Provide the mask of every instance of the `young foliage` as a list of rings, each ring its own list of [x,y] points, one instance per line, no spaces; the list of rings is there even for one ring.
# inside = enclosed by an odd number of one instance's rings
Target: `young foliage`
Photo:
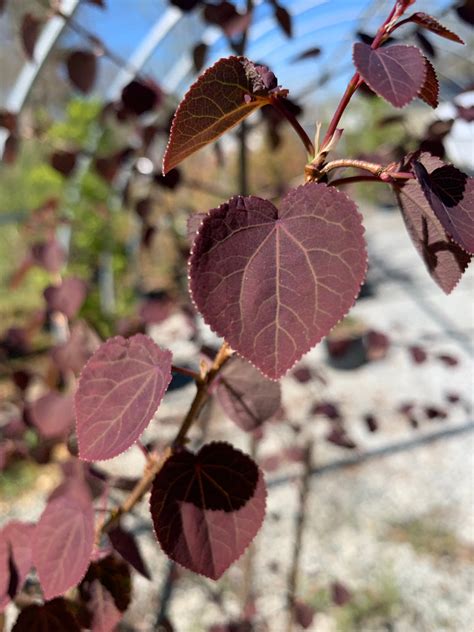
[[[258,66],[244,57],[231,57],[226,59],[221,59],[204,73],[191,87],[181,102],[174,116],[169,142],[163,160],[163,169],[164,175],[187,157],[216,139],[239,123],[250,114],[264,105],[270,103],[272,95],[285,92],[278,89],[276,77],[265,66]]]
[[[423,87],[426,75],[425,59],[417,47],[402,45],[395,45],[375,50],[365,43],[355,43],[353,51],[354,64],[361,76],[371,89],[394,106],[400,108],[405,106],[415,98]]]
[[[254,196],[233,198],[206,216],[195,239],[190,260],[190,288],[195,304],[213,330],[225,338],[238,353],[257,367],[263,374],[272,379],[279,379],[344,316],[353,304],[365,275],[367,259],[360,216],[354,203],[342,193],[323,184],[310,183],[289,192],[278,209],[270,202]]]
[[[77,433],[80,458],[91,461],[108,459],[118,455],[128,448],[138,439],[153,417],[171,380],[171,353],[158,347],[149,337],[138,334],[126,340],[120,336],[110,339],[97,350],[83,369],[75,396]]]
[[[172,559],[188,569],[217,580],[231,564],[239,558],[256,535],[264,518],[266,493],[263,475],[256,464],[247,456],[227,443],[214,442],[206,445],[196,454],[183,450],[172,455],[165,463],[153,482],[150,504],[150,509],[157,538],[165,553]]]
[[[443,25],[436,19],[430,15],[423,12],[416,12],[404,20],[404,22],[412,22],[417,24],[425,29],[430,31],[439,36],[457,43],[464,44],[464,41],[456,34]]]

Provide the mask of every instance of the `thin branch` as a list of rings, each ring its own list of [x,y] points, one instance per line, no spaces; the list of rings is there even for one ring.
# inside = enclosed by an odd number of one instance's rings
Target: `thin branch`
[[[271,99],[272,106],[282,115],[285,117],[292,126],[302,141],[310,157],[313,158],[315,153],[315,149],[313,144],[311,140],[308,136],[305,131],[296,118],[292,113],[285,108],[281,101],[280,97],[275,97]]]

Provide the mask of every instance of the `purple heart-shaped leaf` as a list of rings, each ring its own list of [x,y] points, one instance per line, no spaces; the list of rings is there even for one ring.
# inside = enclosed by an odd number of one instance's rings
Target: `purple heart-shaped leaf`
[[[424,57],[417,47],[402,45],[394,45],[373,50],[368,44],[356,43],[353,49],[353,58],[357,71],[372,90],[396,107],[404,107],[417,96],[424,83],[426,72]]]
[[[91,461],[108,459],[118,455],[128,448],[138,439],[153,417],[171,380],[171,353],[159,347],[148,337],[142,334],[138,334],[128,339],[120,336],[110,339],[99,347],[83,369],[75,397],[77,432],[80,458]]]
[[[232,563],[240,557],[258,532],[264,518],[266,493],[263,475],[256,464],[247,456],[227,443],[215,442],[205,445],[196,455],[184,450],[171,456],[166,462],[154,480],[150,502],[150,509],[157,538],[165,553],[172,559],[188,569],[217,580]]]
[[[367,258],[361,218],[354,203],[344,194],[324,184],[311,183],[289,191],[278,210],[270,201],[255,197],[236,197],[209,213],[203,221],[194,242],[190,263],[190,288],[195,304],[213,330],[224,338],[238,353],[257,367],[263,374],[272,379],[279,379],[308,351],[327,334],[353,304],[365,275]]]
[[[11,521],[4,526],[0,531],[0,613],[22,587],[27,575],[31,569],[32,563],[31,541],[34,528],[33,524],[16,521]]]

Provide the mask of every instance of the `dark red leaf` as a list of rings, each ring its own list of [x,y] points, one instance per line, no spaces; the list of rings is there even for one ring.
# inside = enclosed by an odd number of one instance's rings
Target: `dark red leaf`
[[[438,106],[439,100],[439,84],[435,70],[430,61],[426,58],[424,58],[426,73],[424,82],[417,96],[427,103],[430,107],[435,108]]]
[[[461,399],[460,395],[458,393],[454,392],[450,392],[445,394],[446,399],[450,404],[454,404],[458,403]]]
[[[229,623],[212,625],[208,630],[208,632],[254,632],[255,629],[251,622],[245,619],[246,620],[238,620],[227,622]]]
[[[175,6],[186,12],[193,10],[199,3],[200,5],[201,0],[170,0],[170,3]]]
[[[91,4],[93,4],[101,8],[106,8],[105,0],[85,0]]]
[[[457,114],[460,119],[470,123],[474,122],[474,106],[464,107],[460,105],[456,105],[457,113]]]
[[[52,349],[51,354],[54,361],[60,370],[64,372],[71,370],[77,375],[82,369],[84,365],[98,347],[100,343],[100,339],[95,332],[88,327],[84,322],[76,322],[71,329],[70,336],[67,342]]]
[[[158,185],[165,188],[173,190],[178,186],[181,180],[181,172],[177,169],[171,169],[165,175],[159,174],[154,175],[154,182]]]
[[[96,170],[103,179],[110,183],[112,182],[117,174],[119,169],[127,159],[129,159],[130,155],[134,151],[127,147],[107,156],[100,157],[95,159],[94,164]]]
[[[81,628],[69,609],[66,601],[62,599],[55,599],[42,605],[32,605],[28,606],[21,611],[15,624],[12,629],[13,632],[81,632]]]
[[[296,623],[304,629],[308,629],[312,625],[315,614],[314,608],[308,604],[298,600],[295,600],[292,605],[293,612],[293,616]]]
[[[194,242],[190,262],[190,288],[195,304],[213,330],[225,338],[234,349],[271,379],[277,379],[283,375],[342,318],[354,302],[366,272],[366,253],[360,216],[354,203],[342,193],[323,184],[311,183],[290,191],[283,201],[279,210],[269,201],[255,197],[235,197],[207,215]]]
[[[270,89],[263,70],[244,57],[231,57],[220,60],[206,71],[191,87],[181,102],[174,116],[170,137],[163,161],[163,170],[165,174],[187,157],[206,145],[214,141],[256,110],[269,102],[269,93],[277,87],[272,84]]]
[[[91,597],[88,605],[92,616],[91,632],[113,632],[120,621],[123,615],[117,607],[112,596],[106,588],[101,584],[99,580],[92,581],[89,589]]]
[[[435,58],[436,56],[436,50],[429,39],[425,35],[421,30],[417,29],[415,33],[415,36],[421,49],[430,57]]]
[[[46,270],[51,273],[55,273],[59,272],[65,263],[66,259],[66,254],[63,248],[56,239],[52,239],[46,242],[37,242],[31,246],[31,252],[34,264],[44,268]]]
[[[33,540],[33,563],[37,570],[44,595],[46,600],[62,595],[70,588],[76,585],[84,576],[88,567],[94,544],[94,513],[92,503],[81,502],[73,495],[65,495],[53,499],[49,501],[35,529]]]
[[[150,573],[143,559],[133,534],[126,531],[120,526],[119,526],[107,532],[113,547],[135,570],[146,578],[151,579]]]
[[[90,585],[97,580],[104,586],[113,598],[115,604],[120,612],[124,612],[129,606],[131,599],[131,574],[128,564],[118,557],[114,555],[109,555],[98,561],[91,564],[85,577],[81,584],[80,589],[81,593],[84,597],[88,596]]]
[[[451,165],[439,164],[439,160],[427,154],[421,154],[418,159],[413,161],[413,168],[418,181],[425,195],[427,201],[446,232],[460,247],[474,255],[474,178],[469,177]]]
[[[17,115],[4,109],[0,109],[0,127],[7,129],[11,133],[16,133],[17,129]]]
[[[247,362],[239,358],[234,358],[224,366],[219,375],[219,380],[217,388],[217,396],[220,403],[229,417],[241,428],[246,431],[254,430],[277,412],[281,404],[280,385],[263,377],[260,372]]]
[[[459,17],[464,21],[471,25],[474,25],[474,4],[472,0],[466,0],[462,5],[457,7],[456,11]]]
[[[336,403],[326,402],[321,402],[314,404],[311,410],[311,415],[323,415],[327,417],[332,420],[338,420],[342,419],[339,407]]]
[[[53,168],[65,176],[69,176],[73,171],[76,165],[77,157],[77,152],[68,151],[62,150],[58,150],[53,153],[51,157],[51,164]]]
[[[378,423],[377,419],[374,415],[369,413],[364,416],[364,420],[366,424],[369,431],[369,432],[373,433],[377,431],[379,426]]]
[[[459,281],[470,260],[470,256],[448,238],[445,230],[433,211],[425,196],[421,187],[417,180],[413,179],[400,186],[396,187],[395,190],[405,224],[416,249],[422,258],[430,274],[438,285],[448,294],[452,291]],[[438,158],[430,157],[429,162],[424,163],[429,173],[445,165]]]
[[[44,296],[50,311],[61,311],[68,319],[74,318],[81,307],[87,295],[87,284],[81,279],[74,277],[69,277],[62,280],[61,284],[56,286],[48,286],[44,291]]]
[[[424,28],[444,38],[462,44],[465,42],[455,33],[450,30],[433,17],[423,12],[417,12],[405,19],[408,21],[413,22]]]
[[[409,347],[409,352],[414,363],[416,364],[420,364],[424,363],[427,359],[427,354],[425,350],[421,347],[416,345],[414,346]]]
[[[0,14],[4,12],[6,5],[7,0],[0,0]]]
[[[354,449],[357,447],[356,443],[352,440],[343,427],[336,426],[330,430],[330,431],[326,436],[326,440],[340,447],[348,449]]]
[[[82,371],[75,397],[77,432],[80,458],[91,461],[108,459],[118,455],[128,448],[138,439],[153,417],[171,380],[171,353],[158,347],[150,338],[142,334],[138,334],[126,340],[120,336],[110,339],[99,347]]]
[[[382,359],[386,357],[390,344],[390,338],[382,332],[374,330],[369,330],[365,336],[365,341],[367,352],[367,356],[370,361],[374,361]]]
[[[151,213],[153,208],[153,200],[148,197],[147,198],[143,198],[137,201],[135,205],[135,212],[143,221],[147,220]]]
[[[49,439],[56,438],[64,438],[69,433],[73,426],[74,422],[74,416],[73,399],[72,395],[64,394],[55,391],[51,391],[35,401],[29,406],[30,418],[32,422],[42,436]]]
[[[32,566],[32,561],[31,542],[34,525],[30,523],[26,523],[14,520],[6,524],[0,531],[0,613],[21,589]]]
[[[321,48],[317,47],[312,47],[308,49],[307,49],[296,56],[294,59],[295,62],[300,61],[319,56],[322,53]]]
[[[342,606],[351,601],[352,597],[351,591],[344,585],[337,581],[331,584],[331,595],[333,603],[338,606]]]
[[[26,13],[23,17],[21,25],[21,38],[24,50],[27,56],[30,60],[34,60],[34,51],[36,44],[43,22],[42,20],[31,13]]]
[[[282,6],[275,4],[275,10],[274,14],[277,21],[279,25],[286,35],[291,38],[292,36],[292,19],[290,13]]]
[[[138,80],[134,80],[123,88],[121,98],[123,106],[130,112],[138,116],[150,111],[159,106],[162,96],[161,91],[157,85],[151,82],[146,83]]]
[[[194,47],[192,52],[194,68],[196,72],[200,72],[203,67],[205,63],[206,58],[208,49],[208,45],[202,42]]]
[[[97,57],[93,52],[86,50],[77,50],[70,53],[67,58],[66,63],[69,78],[72,84],[80,91],[86,94],[90,92],[95,84],[97,73]]]
[[[146,324],[161,323],[172,315],[176,308],[175,303],[170,299],[166,297],[162,298],[151,298],[146,300],[142,305],[139,312],[140,317]]]
[[[10,165],[15,164],[18,154],[20,145],[18,136],[14,133],[10,133],[5,142],[3,150],[3,155],[2,159],[5,164]]]
[[[445,419],[447,418],[447,414],[445,410],[439,408],[434,406],[428,406],[424,408],[425,415],[426,415],[428,419]]]
[[[300,365],[292,372],[292,376],[299,382],[303,384],[310,382],[313,378],[312,373],[310,367],[304,365]]]
[[[215,442],[206,445],[195,455],[185,450],[170,456],[154,480],[150,502],[150,508],[157,538],[165,553],[172,559],[188,569],[217,580],[232,563],[239,558],[258,532],[264,518],[266,493],[263,475],[257,466],[250,458],[226,443]]]
[[[233,4],[225,0],[212,5],[208,3],[203,11],[204,19],[211,24],[217,25],[221,27],[228,37],[233,37],[239,35],[248,28],[251,18],[251,12],[242,14],[238,12]]]
[[[404,107],[418,95],[425,81],[426,71],[424,58],[419,49],[413,46],[395,45],[377,49],[372,49],[369,45],[362,43],[354,43],[353,58],[357,70],[372,90],[396,107]]]
[[[455,357],[447,354],[440,354],[436,356],[438,360],[439,360],[444,364],[449,367],[453,367],[458,365],[459,364],[459,360]]]

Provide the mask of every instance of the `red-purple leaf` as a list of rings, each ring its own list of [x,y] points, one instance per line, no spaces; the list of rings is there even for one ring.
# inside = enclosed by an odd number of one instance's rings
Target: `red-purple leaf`
[[[2,159],[5,164],[11,165],[15,163],[18,156],[19,146],[20,145],[18,136],[14,133],[10,133],[7,138],[3,150],[3,154]]]
[[[194,47],[192,52],[194,68],[196,72],[200,72],[205,62],[207,54],[208,49],[208,45],[202,42]]]
[[[429,204],[448,235],[460,246],[470,254],[474,254],[474,178],[469,177],[451,165],[440,164],[438,159],[425,153],[420,155],[418,159],[413,161],[413,167],[415,174]]]
[[[302,364],[292,372],[292,376],[300,383],[304,384],[309,382],[313,379],[312,372],[309,366],[308,366]]]
[[[372,49],[369,45],[362,43],[354,43],[353,58],[357,70],[372,90],[396,107],[404,107],[418,95],[425,81],[426,71],[424,58],[419,49],[413,46],[395,45],[377,49]]]
[[[281,404],[280,385],[263,377],[260,372],[247,362],[239,358],[234,358],[224,366],[220,373],[217,389],[217,396],[220,403],[229,417],[240,427],[246,431],[254,430],[277,412]]]
[[[51,166],[60,173],[66,177],[70,175],[74,169],[76,164],[77,158],[77,152],[62,150],[58,150],[53,153],[51,157]]]
[[[32,566],[31,538],[34,528],[33,524],[16,521],[11,521],[4,526],[0,531],[0,613],[22,587],[29,572]]]
[[[420,185],[416,179],[411,179],[402,185],[394,188],[406,227],[416,249],[422,258],[430,274],[443,291],[448,294],[454,289],[468,265],[471,257],[461,248],[449,239],[442,225],[436,216],[426,198]],[[431,156],[425,166],[429,173],[445,165],[438,159]]]
[[[455,33],[450,30],[433,17],[423,12],[417,12],[407,18],[406,21],[413,22],[426,29],[444,38],[462,44],[465,42]]]
[[[211,24],[215,24],[221,27],[228,37],[233,37],[239,35],[248,28],[251,18],[251,13],[249,12],[242,14],[237,11],[234,5],[226,0],[213,4],[207,4],[204,10],[204,19]]]
[[[364,416],[364,420],[369,431],[369,432],[374,433],[378,430],[379,425],[377,419],[373,414],[369,413]]]
[[[31,421],[43,437],[48,438],[61,438],[66,436],[72,428],[74,423],[74,418],[73,399],[72,395],[64,394],[55,391],[51,391],[35,401],[30,405],[29,409]]]
[[[161,187],[173,190],[178,186],[181,180],[181,172],[177,169],[171,169],[164,175],[160,174],[156,174],[153,179],[154,183]]]
[[[294,59],[295,63],[297,61],[301,61],[319,56],[321,53],[321,48],[317,47],[313,47],[308,49],[297,55]]]
[[[57,286],[48,286],[44,291],[44,296],[50,311],[61,311],[68,319],[72,319],[80,309],[87,295],[87,284],[81,279],[74,277],[69,277],[62,280],[61,284]]]
[[[69,78],[72,84],[80,91],[85,94],[89,93],[92,89],[95,83],[97,74],[97,57],[93,52],[86,50],[76,50],[69,54],[67,58],[66,63]]]
[[[135,570],[146,578],[151,579],[150,573],[143,559],[133,534],[126,531],[120,526],[119,526],[107,532],[113,547]]]
[[[451,367],[458,366],[459,362],[458,358],[455,357],[448,354],[439,354],[435,357],[439,360],[446,366]]]
[[[462,20],[471,25],[474,25],[474,4],[472,0],[466,0],[462,5],[457,7],[456,11],[458,15]]]
[[[292,605],[294,619],[297,624],[304,629],[308,629],[312,624],[315,615],[315,611],[313,607],[308,604],[298,600],[295,600]]]
[[[126,340],[120,336],[108,340],[96,351],[83,370],[80,377],[75,399],[77,422],[77,432],[80,458],[91,461],[108,459],[118,455],[128,448],[138,439],[153,417],[171,380],[171,353],[158,347],[148,336],[138,334]]]
[[[350,449],[354,449],[357,447],[356,443],[352,440],[343,427],[338,426],[331,429],[329,433],[325,436],[327,441],[336,445],[343,448]]]
[[[85,601],[89,602],[88,607],[93,613],[94,607],[94,597],[92,587],[97,580],[107,591],[111,596],[117,609],[122,613],[128,608],[131,598],[131,575],[129,565],[120,558],[114,555],[108,555],[98,561],[91,563],[86,575],[81,583],[79,588],[81,595]]]
[[[24,50],[27,56],[30,60],[34,60],[34,51],[41,28],[42,24],[42,20],[31,13],[26,13],[23,17],[21,25],[21,38]]]
[[[186,12],[193,10],[201,1],[202,0],[170,0],[170,3],[175,6]]]
[[[439,84],[435,70],[430,61],[426,58],[424,58],[426,73],[424,82],[417,96],[422,99],[426,103],[433,108],[437,108],[439,101]]]
[[[17,114],[4,109],[0,109],[0,127],[7,129],[11,133],[16,133],[18,124]]]
[[[185,450],[170,457],[154,480],[150,502],[150,508],[157,538],[165,553],[172,559],[188,569],[217,580],[232,563],[239,558],[258,532],[264,518],[266,493],[263,475],[255,463],[247,456],[226,443],[215,442],[206,445],[195,455]]]
[[[291,38],[292,36],[292,19],[290,14],[287,9],[280,5],[276,5],[274,14],[277,21],[279,25],[286,35]]]
[[[119,169],[122,165],[129,157],[132,151],[130,148],[126,147],[110,155],[96,158],[94,162],[95,169],[103,179],[110,183],[113,181]]]
[[[170,137],[163,161],[163,170],[165,174],[187,157],[218,138],[225,132],[232,128],[254,111],[268,103],[270,90],[274,90],[277,86],[269,83],[262,68],[243,57],[228,57],[220,60],[206,71],[191,87],[181,102],[174,116]]]
[[[52,349],[51,354],[54,361],[60,370],[64,372],[71,370],[77,375],[82,369],[84,365],[98,347],[100,343],[100,339],[97,334],[84,323],[80,321],[74,324],[71,329],[70,336],[67,342]]]
[[[75,496],[69,495],[55,498],[49,501],[35,529],[33,540],[33,563],[37,570],[44,595],[46,600],[62,595],[71,587],[76,585],[84,576],[88,567],[94,544],[94,513],[91,501],[87,504],[78,500]]]
[[[331,584],[331,595],[333,603],[338,606],[343,606],[347,603],[351,601],[352,597],[351,591],[343,584],[337,581],[336,581]]]
[[[415,364],[420,364],[424,363],[427,359],[427,354],[425,350],[421,347],[417,345],[412,345],[414,346],[409,347],[409,352],[412,359]]]
[[[311,183],[290,191],[278,209],[269,201],[255,197],[235,197],[207,215],[194,242],[190,263],[190,288],[195,304],[213,330],[225,338],[238,353],[256,366],[263,374],[272,379],[279,379],[345,315],[357,296],[366,271],[366,253],[361,218],[354,203],[342,193],[323,184]]]
[[[460,119],[470,123],[474,122],[474,105],[468,106],[470,107],[465,107],[460,105],[456,105],[457,115]]]
[[[12,632],[81,632],[81,628],[69,609],[66,601],[62,599],[56,599],[42,605],[32,605],[28,606],[21,611],[15,624],[12,629]]]
[[[146,83],[138,80],[134,80],[123,88],[121,97],[122,103],[126,110],[138,116],[155,108],[160,104],[162,96],[159,87],[155,84],[151,82]]]
[[[91,632],[113,632],[120,621],[123,615],[117,607],[112,596],[108,590],[97,579],[92,581],[89,589],[91,596],[89,606],[92,616]]]

